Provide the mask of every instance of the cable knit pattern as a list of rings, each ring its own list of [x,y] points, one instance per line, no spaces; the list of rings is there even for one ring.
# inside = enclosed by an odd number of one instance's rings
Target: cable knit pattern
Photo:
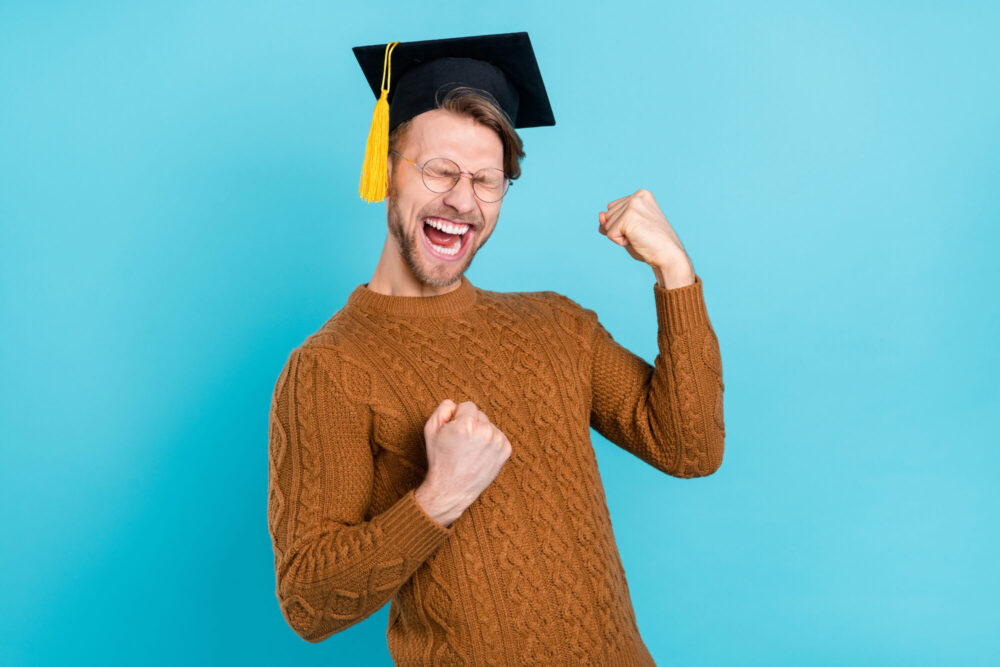
[[[317,643],[367,617],[391,599],[386,637],[391,656],[400,665],[654,665],[640,636],[590,437],[590,428],[662,472],[682,479],[710,475],[721,466],[724,438],[722,364],[718,341],[707,315],[700,276],[691,285],[669,290],[654,284],[658,353],[652,365],[616,342],[593,311],[554,291],[498,293],[475,287],[463,276],[458,290],[430,297],[392,297],[358,285],[343,308],[291,353],[276,382],[269,420],[268,525],[274,549],[277,597],[286,622],[302,638]],[[413,497],[428,468],[422,428],[443,399],[474,402],[510,440],[513,453],[491,485],[447,529],[431,519]]]

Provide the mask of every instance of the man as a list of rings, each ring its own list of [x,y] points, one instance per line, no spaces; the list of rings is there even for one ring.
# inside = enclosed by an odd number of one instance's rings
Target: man
[[[368,78],[379,96],[361,189],[387,195],[387,239],[371,280],[350,293],[346,305],[292,352],[276,383],[270,416],[269,529],[274,543],[277,595],[285,619],[300,637],[316,643],[362,620],[391,600],[386,642],[396,664],[585,665],[654,665],[639,634],[589,434],[589,427],[664,473],[684,478],[711,475],[721,464],[724,439],[721,356],[703,301],[701,282],[670,225],[647,189],[617,199],[598,215],[599,231],[653,269],[659,352],[652,366],[614,341],[592,311],[553,291],[500,293],[473,286],[463,274],[496,227],[502,199],[524,153],[515,127],[554,124],[525,32],[364,48],[385,52],[374,60],[402,75],[391,98],[377,76]],[[387,99],[389,137],[380,141],[379,124],[384,124]]]

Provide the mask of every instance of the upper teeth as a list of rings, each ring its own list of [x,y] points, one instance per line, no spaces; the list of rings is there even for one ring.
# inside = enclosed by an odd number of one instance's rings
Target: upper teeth
[[[449,234],[455,234],[462,235],[469,229],[470,225],[468,224],[460,224],[452,223],[433,218],[429,218],[425,221],[430,225]]]

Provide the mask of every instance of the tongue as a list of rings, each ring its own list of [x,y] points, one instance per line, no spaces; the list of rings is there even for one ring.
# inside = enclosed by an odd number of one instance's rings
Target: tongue
[[[438,245],[450,248],[459,235],[446,233],[432,226],[425,223],[424,228],[425,233],[432,242]]]

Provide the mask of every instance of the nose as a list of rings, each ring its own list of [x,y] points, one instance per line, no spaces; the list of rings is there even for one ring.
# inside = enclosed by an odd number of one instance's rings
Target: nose
[[[457,210],[465,212],[474,210],[476,206],[476,200],[472,183],[473,175],[464,172],[460,174],[459,181],[453,188],[444,195],[443,202],[451,206]]]

